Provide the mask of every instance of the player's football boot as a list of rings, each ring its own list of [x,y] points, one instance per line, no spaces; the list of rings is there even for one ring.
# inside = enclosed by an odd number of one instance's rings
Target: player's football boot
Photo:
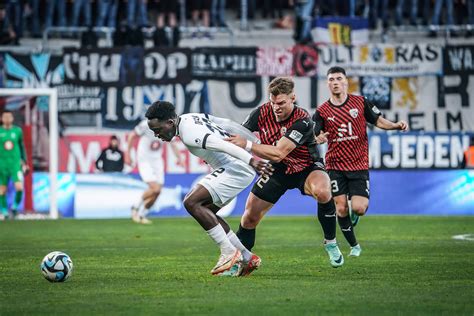
[[[358,243],[356,246],[352,247],[351,248],[349,255],[349,256],[354,257],[359,257],[361,253],[362,250],[360,245]]]
[[[254,254],[253,253],[251,259],[247,262],[243,262],[242,265],[243,267],[239,276],[246,276],[253,272],[255,270],[259,268],[261,264],[261,258],[258,256]]]
[[[237,261],[229,270],[226,270],[216,275],[221,276],[226,276],[235,277],[240,276],[241,273],[245,263],[241,261]]]
[[[140,219],[139,223],[142,224],[152,224],[152,221],[145,217],[140,217]]]
[[[335,268],[342,266],[344,262],[344,259],[342,254],[338,247],[337,243],[327,243],[323,246],[327,252],[328,253],[331,266]]]
[[[227,255],[221,254],[217,263],[213,269],[211,270],[211,274],[216,275],[217,275],[225,271],[230,270],[233,266],[235,264],[241,261],[242,259],[241,253],[240,250],[236,249],[234,253]]]

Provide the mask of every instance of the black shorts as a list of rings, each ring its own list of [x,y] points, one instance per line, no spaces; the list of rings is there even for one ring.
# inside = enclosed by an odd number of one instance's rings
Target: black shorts
[[[319,170],[326,171],[322,160],[321,160],[299,172],[291,174],[285,174],[285,167],[280,164],[274,166],[275,170],[271,177],[265,176],[260,176],[252,188],[251,192],[259,198],[270,203],[275,204],[284,193],[288,190],[298,188],[303,196],[304,194],[305,196],[304,187],[306,179],[311,172],[315,170]]]
[[[189,2],[188,2],[190,11],[203,10],[211,10],[212,2],[212,0],[193,0]]]
[[[160,0],[157,5],[157,11],[160,13],[177,13],[178,5],[178,0]]]
[[[350,199],[353,195],[362,196],[369,198],[370,189],[369,180],[369,170],[353,171],[346,171],[330,170],[328,171],[331,182],[331,187],[333,196],[338,196],[344,194],[348,195]]]

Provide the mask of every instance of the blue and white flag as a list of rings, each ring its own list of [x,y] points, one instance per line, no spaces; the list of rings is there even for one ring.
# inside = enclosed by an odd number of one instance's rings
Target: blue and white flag
[[[313,20],[312,35],[315,43],[326,43],[350,45],[353,44],[364,44],[369,42],[369,32],[368,28],[369,24],[367,18],[353,17],[338,17],[319,17]]]

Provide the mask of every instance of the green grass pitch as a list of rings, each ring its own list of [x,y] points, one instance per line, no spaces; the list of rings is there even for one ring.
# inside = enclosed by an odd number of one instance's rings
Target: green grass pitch
[[[198,224],[189,218],[156,218],[151,226],[136,225],[129,220],[100,220],[12,221],[0,222],[0,315],[20,314],[39,315],[151,314],[155,315],[176,314],[254,315],[263,314],[276,315],[331,314],[358,315],[417,314],[474,315],[474,241],[453,240],[452,235],[474,233],[474,217],[412,217],[367,216],[360,221],[357,231],[363,250],[361,258],[347,258],[349,248],[338,228],[338,239],[346,260],[343,267],[336,269],[330,267],[327,256],[322,246],[322,233],[316,218],[302,217],[269,217],[262,222],[257,231],[257,243],[254,251],[262,257],[263,263],[261,268],[248,277],[242,278],[215,277],[208,274],[218,258],[218,250]],[[49,251],[62,250],[71,256],[75,269],[72,277],[65,283],[49,283],[43,278],[39,266],[41,260]],[[233,229],[238,226],[238,217],[230,220]]]

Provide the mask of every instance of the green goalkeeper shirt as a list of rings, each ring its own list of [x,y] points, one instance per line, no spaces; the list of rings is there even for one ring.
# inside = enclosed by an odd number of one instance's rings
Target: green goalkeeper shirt
[[[4,168],[16,165],[21,164],[21,160],[26,161],[22,130],[20,127],[13,125],[10,129],[6,129],[4,126],[0,126],[0,167]]]

